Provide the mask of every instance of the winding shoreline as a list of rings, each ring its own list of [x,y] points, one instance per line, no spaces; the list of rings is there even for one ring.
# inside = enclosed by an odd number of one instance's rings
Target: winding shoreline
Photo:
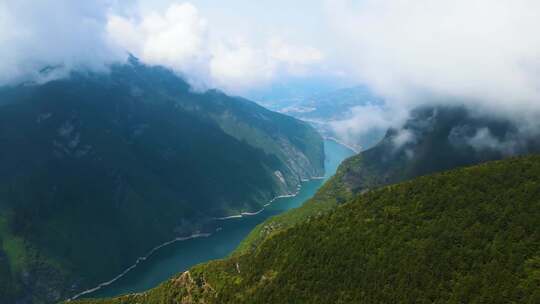
[[[126,275],[132,270],[137,267],[140,263],[146,260],[151,257],[154,253],[162,248],[170,245],[177,242],[200,238],[206,238],[211,236],[211,233],[196,233],[186,237],[179,237],[172,240],[164,243],[155,247],[146,255],[137,259],[135,263],[129,267],[113,279],[106,282],[100,284],[96,287],[82,292],[68,299],[67,302],[75,300],[83,296],[97,291],[112,284],[120,279]]]
[[[146,255],[137,259],[136,262],[111,280],[104,282],[93,288],[83,291],[68,299],[67,302],[70,302],[79,298],[85,295],[93,293],[118,281],[134,269],[142,262],[143,262],[149,258],[157,251],[165,247],[178,242],[200,238],[207,238],[213,235],[212,233],[201,233],[199,232],[186,237],[179,237],[167,242],[161,244],[155,247]],[[278,199],[296,197],[300,192],[303,186],[303,183],[315,180],[321,180],[327,178],[324,176],[319,177],[312,177],[308,179],[303,179],[299,185],[298,185],[296,193],[277,196],[264,205],[261,210],[254,212],[242,212],[241,214],[218,218],[213,219],[215,220],[222,221],[232,219],[236,219],[260,214],[269,206]]]
[[[353,147],[333,137],[327,136],[322,137],[326,140],[334,141],[334,142],[343,146],[349,149],[355,153],[356,154],[360,154],[358,153],[362,152]]]
[[[239,214],[219,218],[215,218],[215,220],[223,221],[224,220],[235,219],[242,218],[248,216],[254,216],[259,214],[264,211],[268,207],[278,199],[287,198],[297,197],[301,190],[303,185],[302,184],[310,181],[317,180],[323,180],[327,177],[323,176],[319,176],[321,177],[311,177],[307,179],[302,179],[300,184],[298,185],[297,190],[295,193],[291,194],[282,195],[275,197],[263,206],[263,208],[255,212],[243,212]]]

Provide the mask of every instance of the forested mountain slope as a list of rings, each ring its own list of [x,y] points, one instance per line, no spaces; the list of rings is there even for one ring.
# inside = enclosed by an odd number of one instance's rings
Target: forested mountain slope
[[[74,72],[70,77],[44,83],[28,83],[0,89],[0,268],[0,303],[52,303],[113,278],[154,247],[164,242],[200,231],[212,230],[212,221],[216,217],[258,210],[273,197],[295,191],[301,180],[323,174],[324,155],[322,138],[307,124],[287,116],[269,111],[247,100],[230,97],[218,91],[194,93],[187,83],[165,68],[145,66],[132,57],[129,63],[111,67],[110,73]]]
[[[105,300],[87,300],[79,302],[84,304],[177,303],[464,303],[538,303],[540,299],[540,198],[540,156],[529,156],[498,161],[423,177],[407,182],[376,189],[360,195],[327,213],[310,219],[273,235],[254,250],[223,260],[202,264],[146,293]]]
[[[522,155],[530,153],[540,153],[540,135],[533,132],[522,132],[513,122],[471,112],[463,107],[420,107],[412,111],[410,117],[401,128],[389,130],[383,140],[376,146],[344,161],[333,178],[326,183],[313,198],[299,208],[269,219],[255,228],[239,247],[237,253],[254,248],[266,237],[306,219],[331,210],[337,205],[350,199],[355,195],[381,186],[403,181],[423,175],[488,161],[501,159],[514,155]]]

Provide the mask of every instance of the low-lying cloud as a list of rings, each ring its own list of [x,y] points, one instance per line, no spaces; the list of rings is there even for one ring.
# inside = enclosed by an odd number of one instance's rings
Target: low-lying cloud
[[[300,46],[289,44],[278,38],[271,38],[264,46],[258,48],[251,45],[245,41],[239,40],[219,43],[215,48],[211,50],[210,71],[211,78],[217,86],[226,88],[232,91],[238,91],[268,84],[281,75],[296,75],[305,73],[308,74],[310,68],[320,62],[323,58],[323,54],[318,50],[312,47],[306,46]]]
[[[138,0],[123,1],[111,0],[76,1],[66,0],[20,0],[0,2],[0,84],[15,83],[33,77],[43,67],[62,65],[68,70],[75,68],[104,69],[109,63],[125,60],[129,51],[146,63],[164,65],[184,75],[193,83],[206,87],[217,87],[238,94],[292,75],[308,75],[321,66],[365,84],[387,102],[384,109],[368,107],[353,109],[353,117],[334,123],[336,130],[349,137],[403,122],[404,113],[416,106],[428,104],[463,104],[480,113],[509,118],[519,123],[522,130],[539,128],[540,102],[540,2],[533,0],[365,0],[320,0],[305,5],[323,6],[328,16],[312,29],[318,45],[312,46],[289,39],[282,32],[261,33],[257,40],[250,39],[249,32],[235,32],[235,36],[214,35],[215,27],[227,25],[211,23],[195,4],[176,0],[152,10],[153,5],[137,6]],[[239,10],[237,18],[244,18]]]
[[[417,0],[413,1],[397,0],[366,0],[362,1],[332,0],[325,3],[331,21],[341,42],[348,47],[343,47],[342,59],[352,67],[348,70],[365,82],[379,94],[383,95],[391,107],[411,107],[426,103],[465,104],[471,108],[501,116],[512,117],[517,121],[526,120],[530,123],[536,123],[540,108],[540,25],[540,2],[533,0]]]
[[[313,47],[288,44],[279,38],[271,37],[262,45],[256,47],[246,39],[239,37],[227,39],[213,39],[211,34],[212,30],[208,25],[208,21],[203,17],[195,6],[189,3],[172,3],[165,11],[141,13],[140,16],[131,18],[115,15],[109,16],[107,27],[110,41],[122,49],[128,50],[147,63],[167,66],[185,75],[193,82],[224,89],[230,92],[239,92],[268,84],[281,75],[299,73],[322,60],[323,56],[321,52]]]
[[[518,149],[520,145],[520,143],[513,139],[506,139],[502,141],[495,137],[488,128],[482,128],[477,130],[474,136],[467,138],[467,144],[479,151],[486,150],[498,150],[502,151],[505,155],[514,155]]]
[[[291,44],[276,36],[266,37],[257,44],[242,37],[242,32],[235,37],[217,39],[207,21],[195,5],[188,2],[171,1],[170,5],[154,10],[140,10],[134,1],[123,2],[121,7],[115,0],[79,1],[57,0],[22,0],[0,2],[0,70],[0,84],[15,83],[35,77],[40,69],[49,66],[63,66],[65,71],[75,68],[103,69],[111,63],[125,60],[130,52],[147,64],[168,66],[198,86],[222,88],[230,92],[237,93],[270,83],[279,77],[309,72],[310,68],[324,59],[322,52],[310,46]]]
[[[67,68],[80,68],[103,69],[106,64],[121,58],[122,54],[107,42],[106,36],[107,8],[114,5],[108,0],[87,1],[59,0],[55,1],[33,0],[18,0],[16,1],[0,1],[0,84],[11,83],[28,79],[36,75],[39,70],[50,65],[61,65]]]
[[[196,7],[189,3],[176,3],[171,5],[163,12],[152,11],[135,16],[127,17],[113,14],[109,15],[106,28],[109,42],[121,49],[133,54],[143,61],[149,64],[166,66],[189,75],[198,73],[208,60],[207,39],[208,30],[207,21],[201,17]]]
[[[404,122],[408,115],[408,113],[399,108],[393,109],[377,104],[375,105],[369,104],[362,106],[358,106],[351,109],[351,112],[349,117],[345,119],[330,122],[330,126],[341,140],[347,143],[354,143],[365,137],[375,133],[384,134],[390,127],[398,126]],[[365,149],[370,147],[361,147]]]

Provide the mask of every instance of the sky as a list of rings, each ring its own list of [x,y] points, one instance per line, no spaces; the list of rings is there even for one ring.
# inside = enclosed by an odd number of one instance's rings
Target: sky
[[[36,76],[36,71],[47,65],[63,65],[67,70],[81,67],[104,71],[113,62],[125,60],[128,51],[147,63],[167,66],[186,78],[198,89],[219,88],[231,94],[247,95],[254,90],[269,88],[279,82],[327,78],[350,84],[364,84],[387,101],[387,111],[380,114],[382,119],[367,119],[395,124],[395,117],[413,107],[428,103],[465,104],[470,108],[519,121],[525,127],[535,127],[539,124],[540,102],[540,0],[299,0],[295,1],[273,0],[248,1],[244,0],[213,1],[209,0],[101,0],[83,1],[61,0],[0,0],[0,84],[11,84]],[[351,126],[362,124],[369,110],[355,109],[359,116],[346,123]]]
[[[261,0],[257,1],[231,0],[226,1],[226,5],[217,5],[215,0],[193,0],[189,2],[198,8],[202,16],[206,18],[215,35],[225,39],[243,35],[256,43],[264,43],[270,36],[280,36],[304,44],[309,44],[322,46],[321,39],[321,30],[326,30],[322,23],[325,18],[324,8],[321,0],[299,0],[295,1],[277,0]],[[170,0],[144,1],[139,2],[143,10],[151,10],[158,6],[165,9],[171,2]]]
[[[227,5],[216,5],[215,1],[202,0],[184,1],[159,0],[155,1],[139,0],[116,1],[112,0],[76,1],[62,0],[0,0],[0,43],[8,47],[0,52],[4,59],[0,64],[0,84],[17,81],[30,75],[44,65],[61,63],[70,66],[89,66],[93,68],[118,60],[127,52],[133,53],[148,63],[169,66],[194,81],[208,87],[218,87],[234,93],[241,93],[270,84],[278,77],[289,77],[304,76],[308,73],[326,73],[322,60],[324,53],[318,48],[312,47],[310,43],[321,42],[314,30],[322,18],[321,6],[313,6],[307,1],[299,1],[292,4],[282,1],[227,1]]]

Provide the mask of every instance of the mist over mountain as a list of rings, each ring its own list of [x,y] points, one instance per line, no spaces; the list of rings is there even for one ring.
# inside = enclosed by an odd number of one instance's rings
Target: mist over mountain
[[[314,126],[324,136],[341,142],[358,151],[368,149],[380,141],[391,124],[379,116],[388,111],[383,100],[372,93],[368,88],[361,86],[337,89],[324,88],[312,82],[311,85],[317,88],[311,89],[311,94],[299,92],[295,94],[290,92],[284,96],[276,96],[269,98],[261,104],[285,114],[290,115],[308,122]]]
[[[363,152],[353,160],[348,161],[353,165],[349,167],[343,178],[343,182],[354,194],[379,185],[391,184],[419,176],[492,160],[504,159],[508,157],[540,152],[540,132],[530,132],[521,130],[514,121],[494,118],[490,115],[478,115],[464,107],[454,107],[440,106],[438,107],[421,107],[414,110],[409,118],[401,128],[390,129],[382,141],[373,148]]]
[[[538,88],[540,77],[538,72],[540,47],[537,31],[540,24],[534,13],[540,8],[537,1],[523,0],[513,2],[480,0],[472,1],[419,1],[408,3],[398,0],[357,2],[345,0],[327,1],[331,24],[344,44],[339,58],[350,67],[349,71],[354,74],[377,94],[383,97],[393,112],[407,112],[419,106],[428,105],[464,106],[483,115],[489,115],[512,121],[524,129],[538,128],[538,116],[540,112],[540,92]],[[393,123],[396,128],[403,120]]]
[[[391,128],[378,144],[344,161],[333,178],[326,183],[315,196],[299,208],[267,220],[252,231],[235,252],[239,254],[255,249],[268,238],[312,218],[331,211],[340,205],[362,194],[385,186],[403,182],[422,176],[462,167],[480,164],[488,161],[504,159],[511,157],[540,153],[540,133],[523,133],[513,121],[496,119],[489,115],[479,116],[464,107],[438,106],[440,107],[421,107],[414,109],[401,128]]]
[[[538,11],[538,3],[532,0],[506,1],[420,1],[410,6],[397,0],[355,2],[350,0],[299,2],[286,10],[282,0],[257,6],[235,0],[230,3],[231,10],[220,10],[204,1],[183,2],[142,0],[122,2],[102,0],[79,3],[61,0],[36,2],[25,0],[0,3],[2,57],[7,59],[0,64],[0,83],[11,83],[35,77],[42,67],[62,65],[67,70],[82,67],[93,70],[105,70],[110,63],[125,61],[129,51],[146,63],[167,66],[183,76],[199,89],[218,88],[237,94],[262,92],[285,79],[328,79],[321,87],[331,83],[333,78],[354,85],[366,85],[375,95],[384,99],[391,113],[378,113],[379,118],[395,128],[404,121],[403,114],[420,105],[459,105],[464,102],[470,109],[533,125],[539,111],[538,70],[538,56],[540,45],[537,37],[538,19],[532,12]],[[274,7],[281,8],[280,23],[272,22],[265,12],[273,12]],[[40,14],[56,16],[54,22],[45,24]],[[295,18],[301,10],[319,18]],[[356,124],[361,125],[364,120],[360,115]],[[402,118],[389,121],[389,117],[398,116]],[[258,26],[248,26],[258,19]]]

